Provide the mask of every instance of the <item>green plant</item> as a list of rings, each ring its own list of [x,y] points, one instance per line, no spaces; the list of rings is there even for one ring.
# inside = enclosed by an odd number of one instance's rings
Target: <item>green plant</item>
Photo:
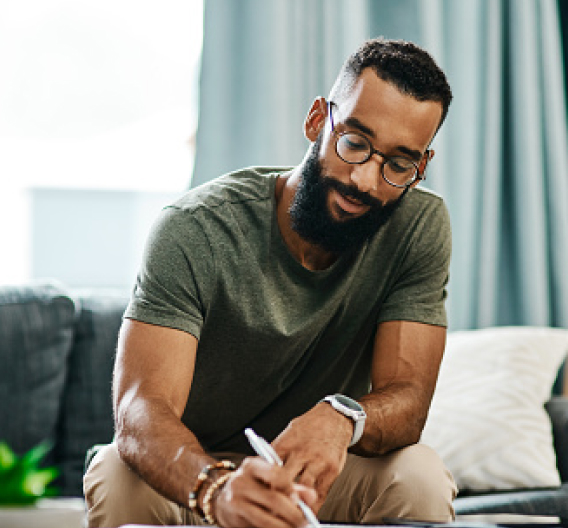
[[[58,471],[55,467],[45,468],[38,468],[39,464],[51,448],[51,442],[44,441],[31,449],[21,456],[17,456],[10,448],[6,442],[0,442],[0,505],[27,505],[32,504],[41,497],[57,495],[57,488],[47,486],[58,476]]]

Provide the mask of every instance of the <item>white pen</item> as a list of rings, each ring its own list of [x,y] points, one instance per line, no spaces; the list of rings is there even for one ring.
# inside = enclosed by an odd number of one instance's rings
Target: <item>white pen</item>
[[[269,463],[274,465],[283,466],[283,462],[270,444],[263,438],[257,435],[251,428],[248,428],[244,431],[251,446],[259,456]],[[297,503],[299,507],[310,524],[313,526],[319,527],[321,525],[313,512],[305,502],[298,498]]]

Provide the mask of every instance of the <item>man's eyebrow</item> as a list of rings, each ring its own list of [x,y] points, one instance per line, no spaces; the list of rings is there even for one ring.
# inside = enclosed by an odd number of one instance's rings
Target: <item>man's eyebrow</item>
[[[375,134],[372,129],[363,124],[360,120],[354,117],[350,117],[345,120],[345,124],[351,127],[356,128],[368,136],[374,139],[376,138]]]
[[[345,120],[344,124],[350,127],[355,128],[362,132],[366,135],[373,139],[376,139],[376,136],[372,129],[365,125],[358,119],[354,117],[350,117]],[[419,161],[423,158],[423,153],[417,150],[411,149],[407,147],[401,145],[396,147],[396,151],[397,150],[405,154],[415,161]]]
[[[421,160],[424,155],[423,153],[417,150],[411,149],[407,147],[403,146],[397,146],[396,149],[397,150],[401,152],[406,154],[415,161],[418,162]]]

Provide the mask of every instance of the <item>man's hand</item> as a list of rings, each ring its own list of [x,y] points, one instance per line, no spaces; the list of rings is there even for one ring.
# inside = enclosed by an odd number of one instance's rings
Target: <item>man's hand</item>
[[[284,462],[284,467],[295,481],[310,488],[315,488],[318,495],[314,511],[317,512],[323,503],[332,484],[343,468],[346,460],[348,447],[353,434],[353,422],[333,409],[328,403],[320,403],[306,413],[291,421],[287,428],[274,440],[273,446]]]
[[[297,503],[297,497],[301,498],[309,507],[313,507],[316,500],[316,492],[308,487],[294,483],[288,471],[278,466],[271,465],[257,457],[246,458],[239,468],[231,477],[222,489],[215,502],[214,507],[215,514],[218,524],[226,528],[246,528],[250,527],[269,528],[287,528],[304,526],[307,522]]]

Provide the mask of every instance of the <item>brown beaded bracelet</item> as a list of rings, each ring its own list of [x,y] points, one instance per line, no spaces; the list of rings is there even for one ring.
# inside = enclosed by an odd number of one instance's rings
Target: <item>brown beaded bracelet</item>
[[[226,473],[214,481],[208,488],[203,499],[203,507],[204,517],[207,522],[212,525],[217,523],[214,515],[212,511],[212,506],[211,501],[216,491],[220,489],[227,481],[231,477],[231,473]]]
[[[189,495],[188,505],[190,509],[199,515],[200,517],[205,518],[205,514],[198,505],[198,495],[204,483],[209,477],[211,471],[224,469],[231,470],[235,470],[236,466],[232,461],[224,460],[205,466],[199,474],[194,488]]]

